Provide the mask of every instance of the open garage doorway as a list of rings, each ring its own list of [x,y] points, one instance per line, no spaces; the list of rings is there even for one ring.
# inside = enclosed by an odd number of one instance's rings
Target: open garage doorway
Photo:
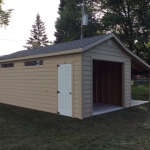
[[[122,109],[122,63],[107,61],[93,60],[93,115],[101,114],[104,113],[120,109]]]

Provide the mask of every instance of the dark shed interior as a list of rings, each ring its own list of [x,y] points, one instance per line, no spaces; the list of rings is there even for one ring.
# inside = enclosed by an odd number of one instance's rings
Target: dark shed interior
[[[114,62],[107,61],[93,60],[93,102],[100,103],[112,104],[122,106],[122,63]]]

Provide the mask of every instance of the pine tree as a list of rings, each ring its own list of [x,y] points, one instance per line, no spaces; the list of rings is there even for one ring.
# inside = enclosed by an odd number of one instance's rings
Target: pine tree
[[[30,36],[28,41],[27,39],[26,46],[23,46],[28,49],[32,49],[40,47],[45,47],[43,46],[49,45],[50,41],[49,43],[46,33],[45,35],[45,25],[43,21],[41,21],[40,16],[38,13],[36,16],[36,22],[35,20],[33,27],[32,25],[33,29],[32,31],[31,29],[31,38]]]
[[[54,34],[56,38],[55,43],[59,43],[73,40],[80,39],[81,33],[81,24],[82,14],[81,10],[82,8],[82,4],[83,0],[60,0],[59,10],[58,12],[60,16],[57,20],[55,24],[56,31]],[[86,1],[85,8],[85,12],[88,14],[89,18],[89,22],[88,26],[85,26],[84,29],[84,38],[93,36],[99,34],[99,23],[95,16],[95,9],[94,4],[95,3]]]

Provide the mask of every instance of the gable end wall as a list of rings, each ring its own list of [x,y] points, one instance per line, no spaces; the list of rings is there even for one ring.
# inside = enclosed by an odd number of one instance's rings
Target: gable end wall
[[[108,40],[110,41],[106,41],[84,52],[83,52],[82,56],[83,72],[82,71],[83,76],[83,80],[82,84],[83,84],[82,88],[83,94],[83,117],[84,118],[92,116],[93,108],[92,83],[92,73],[93,75],[92,66],[92,61],[93,59],[111,61],[120,62],[124,64],[123,67],[123,79],[124,77],[123,86],[123,96],[124,102],[123,107],[127,107],[131,106],[131,87],[130,83],[131,79],[131,59],[129,55],[124,52],[125,51],[121,49],[113,39]]]

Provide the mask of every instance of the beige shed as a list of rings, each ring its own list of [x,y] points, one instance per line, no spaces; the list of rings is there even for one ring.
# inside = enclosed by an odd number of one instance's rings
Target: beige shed
[[[3,103],[27,108],[39,110],[81,119],[92,116],[97,114],[108,105],[109,106],[115,106],[119,109],[129,107],[131,106],[131,74],[149,74],[150,68],[148,64],[147,64],[123,45],[115,35],[111,33],[69,42],[42,47],[30,50],[19,51],[12,54],[1,57],[0,60],[1,67],[0,68],[0,102]]]

